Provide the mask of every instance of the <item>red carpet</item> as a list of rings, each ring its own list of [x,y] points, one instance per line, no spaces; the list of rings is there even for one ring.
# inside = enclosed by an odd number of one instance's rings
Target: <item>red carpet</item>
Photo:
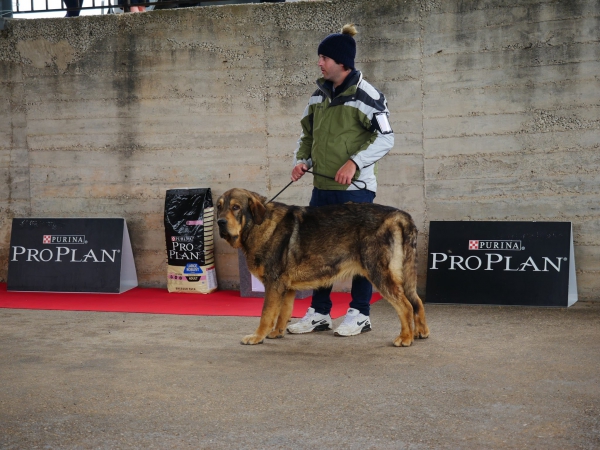
[[[7,292],[7,284],[0,284],[0,308],[81,311],[117,312],[213,316],[238,316],[259,317],[262,309],[263,298],[246,298],[240,297],[239,291],[218,291],[211,294],[191,294],[169,293],[166,289],[144,288],[136,288],[120,294],[54,293],[22,292]],[[340,317],[346,313],[350,300],[350,293],[332,293],[333,307],[331,313],[332,318]],[[302,317],[310,305],[311,297],[295,301],[292,317]],[[378,301],[382,297],[376,292],[371,302]]]

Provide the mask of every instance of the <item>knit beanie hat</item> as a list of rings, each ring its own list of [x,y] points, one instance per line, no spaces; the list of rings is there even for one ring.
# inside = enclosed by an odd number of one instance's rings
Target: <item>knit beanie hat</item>
[[[318,48],[317,54],[326,56],[334,60],[339,64],[342,64],[349,68],[354,69],[354,59],[356,55],[356,43],[353,36],[357,34],[357,31],[354,24],[347,24],[342,27],[341,33],[335,33],[328,36],[321,42]]]

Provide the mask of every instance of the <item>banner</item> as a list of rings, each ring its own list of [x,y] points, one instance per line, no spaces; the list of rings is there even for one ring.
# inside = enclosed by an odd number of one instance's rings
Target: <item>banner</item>
[[[458,221],[431,221],[430,226],[426,296],[427,303],[514,305],[566,307],[577,302],[577,295],[572,226],[570,222],[480,222]]]
[[[16,218],[12,221],[11,241],[9,258],[7,290],[18,291],[121,293],[133,288],[138,284],[131,244],[125,219],[121,218],[98,219],[94,218],[85,219],[39,218],[20,219]]]

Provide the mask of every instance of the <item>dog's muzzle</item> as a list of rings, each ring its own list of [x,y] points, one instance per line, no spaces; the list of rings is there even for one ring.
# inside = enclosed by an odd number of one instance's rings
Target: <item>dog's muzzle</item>
[[[222,218],[217,220],[217,224],[219,228],[221,235],[226,234],[227,234],[227,220]]]

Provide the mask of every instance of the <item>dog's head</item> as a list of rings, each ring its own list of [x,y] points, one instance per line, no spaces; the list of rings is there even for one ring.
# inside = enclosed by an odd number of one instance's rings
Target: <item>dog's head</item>
[[[242,246],[244,234],[247,231],[253,226],[262,224],[266,213],[265,203],[267,199],[261,195],[242,189],[234,188],[224,193],[217,201],[217,224],[219,228],[219,234],[223,238],[234,248],[238,248]]]

